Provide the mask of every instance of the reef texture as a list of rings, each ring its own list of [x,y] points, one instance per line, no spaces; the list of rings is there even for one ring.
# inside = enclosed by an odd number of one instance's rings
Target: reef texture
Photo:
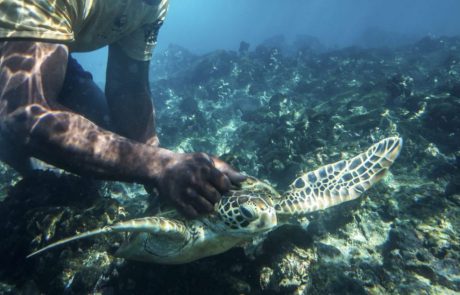
[[[23,258],[33,250],[54,240],[120,220],[149,214],[146,209],[151,200],[141,187],[116,183],[103,183],[64,174],[43,173],[21,180],[5,167],[0,167],[0,294],[11,294],[187,294],[459,294],[460,284],[460,38],[427,38],[410,45],[393,49],[371,49],[349,48],[327,52],[314,42],[305,41],[287,53],[273,41],[250,50],[249,44],[242,42],[239,52],[218,51],[202,56],[194,55],[175,45],[159,55],[152,64],[152,74],[157,78],[152,84],[162,145],[177,151],[204,151],[220,156],[248,174],[267,180],[282,191],[297,174],[357,153],[383,137],[399,135],[405,139],[402,153],[386,178],[362,198],[309,216],[310,222],[298,227],[283,227],[273,232],[247,255],[241,248],[185,265],[168,266],[125,261],[110,255],[123,238],[119,234],[78,241],[27,260]]]

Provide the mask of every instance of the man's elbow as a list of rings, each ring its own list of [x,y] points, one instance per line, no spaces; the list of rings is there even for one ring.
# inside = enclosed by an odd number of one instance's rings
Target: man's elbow
[[[20,107],[15,110],[11,112],[7,113],[2,112],[0,115],[0,132],[2,137],[11,139],[18,143],[22,141],[25,143],[31,132],[38,121],[50,111],[41,105],[37,104],[31,104],[24,107]]]

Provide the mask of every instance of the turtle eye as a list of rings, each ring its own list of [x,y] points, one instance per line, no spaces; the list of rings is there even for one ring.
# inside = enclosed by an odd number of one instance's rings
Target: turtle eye
[[[253,213],[247,208],[244,207],[246,206],[241,206],[240,209],[241,214],[247,219],[251,220],[255,219],[255,217]]]

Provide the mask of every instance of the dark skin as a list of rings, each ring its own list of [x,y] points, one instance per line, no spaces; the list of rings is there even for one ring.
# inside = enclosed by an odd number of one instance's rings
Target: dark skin
[[[35,157],[56,166],[78,174],[89,175],[103,179],[142,183],[147,187],[156,187],[163,198],[169,201],[186,216],[193,217],[212,212],[215,204],[233,185],[238,185],[245,177],[237,172],[224,162],[203,153],[181,154],[159,147],[154,125],[154,112],[148,84],[148,74],[149,62],[132,60],[120,49],[115,46],[109,46],[106,94],[110,117],[116,133],[105,130],[86,118],[60,103],[58,97],[65,76],[69,50],[66,45],[32,40],[0,40],[0,133],[7,144],[0,153],[3,160],[24,174],[30,171],[29,157]]]

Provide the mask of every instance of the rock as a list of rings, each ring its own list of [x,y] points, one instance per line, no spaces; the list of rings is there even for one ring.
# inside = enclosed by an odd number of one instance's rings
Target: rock
[[[239,54],[245,54],[249,51],[250,45],[250,44],[244,41],[241,41],[239,47],[239,51],[238,49]]]

